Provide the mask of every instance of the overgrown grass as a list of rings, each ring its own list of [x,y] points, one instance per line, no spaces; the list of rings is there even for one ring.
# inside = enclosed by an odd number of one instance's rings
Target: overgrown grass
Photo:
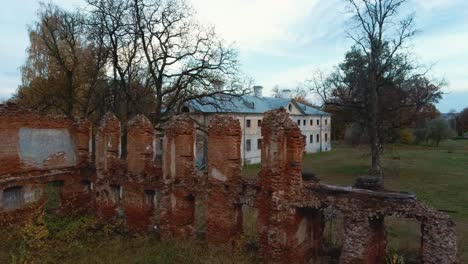
[[[31,222],[22,227],[9,228],[0,233],[0,238],[3,242],[0,246],[0,263],[259,263],[258,259],[252,254],[221,247],[214,247],[194,240],[186,241],[167,239],[163,241],[151,234],[143,235],[136,235],[128,232],[120,225],[101,225],[92,217],[86,216],[73,218],[69,218],[50,215],[42,218],[37,222]]]

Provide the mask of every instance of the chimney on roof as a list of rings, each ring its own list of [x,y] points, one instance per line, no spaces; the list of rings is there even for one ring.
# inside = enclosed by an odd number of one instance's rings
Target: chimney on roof
[[[281,97],[287,99],[291,99],[292,97],[292,91],[289,89],[283,89],[281,92]]]
[[[257,97],[262,97],[263,86],[255,86],[253,87],[254,93],[254,95]]]

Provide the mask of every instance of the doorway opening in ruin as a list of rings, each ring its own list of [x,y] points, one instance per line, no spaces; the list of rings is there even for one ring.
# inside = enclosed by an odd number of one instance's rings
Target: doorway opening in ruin
[[[245,248],[247,252],[252,253],[256,253],[259,248],[259,242],[257,226],[258,213],[258,209],[245,204],[240,208],[242,215],[242,237]]]
[[[318,257],[322,255],[322,246],[324,226],[323,217],[322,211],[314,208],[297,208],[296,220],[298,224],[298,228],[295,235],[299,246],[303,251],[303,255],[309,259],[313,260],[314,264],[316,262]]]
[[[322,244],[323,248],[323,255],[324,263],[338,263],[341,253],[343,243],[344,229],[344,217],[342,213],[336,207],[330,206],[322,210],[323,215],[324,227]]]
[[[3,191],[3,204],[2,206],[4,210],[14,210],[22,207],[24,203],[22,187],[20,186],[13,186],[15,187],[10,187],[4,190]]]
[[[422,236],[421,235],[421,223],[415,220],[403,218],[399,218],[395,216],[387,216],[385,219],[385,223],[387,235],[386,259],[402,259],[406,264],[421,263],[421,257],[420,252]]]
[[[61,204],[61,189],[63,185],[63,181],[53,181],[55,182],[50,182],[46,184],[45,189],[45,209],[46,213],[50,214],[51,213],[57,213],[60,208]]]

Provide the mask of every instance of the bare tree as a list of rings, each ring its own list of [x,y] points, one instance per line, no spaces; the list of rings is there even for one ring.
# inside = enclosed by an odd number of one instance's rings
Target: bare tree
[[[353,15],[353,24],[347,34],[355,43],[357,48],[366,56],[368,66],[366,74],[368,78],[367,90],[369,103],[366,108],[369,113],[368,133],[370,141],[371,151],[371,174],[381,174],[381,152],[382,148],[381,141],[379,137],[378,120],[379,116],[379,99],[378,94],[380,88],[386,85],[391,74],[397,77],[398,73],[390,72],[389,70],[395,58],[403,48],[408,39],[414,36],[416,32],[413,27],[414,21],[412,14],[401,19],[399,13],[407,0],[348,0],[350,11]]]
[[[206,28],[194,21],[192,8],[183,0],[133,0],[134,19],[137,26],[137,34],[141,42],[141,49],[143,56],[145,69],[148,73],[147,83],[151,86],[156,98],[156,103],[154,111],[154,117],[156,121],[163,121],[167,119],[169,113],[179,112],[184,104],[189,101],[221,95],[238,95],[244,92],[236,78],[238,73],[237,52],[232,48],[225,46],[215,33],[214,28]]]

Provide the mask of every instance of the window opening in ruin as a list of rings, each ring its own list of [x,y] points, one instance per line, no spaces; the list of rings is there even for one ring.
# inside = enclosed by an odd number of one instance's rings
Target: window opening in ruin
[[[401,257],[405,260],[405,263],[421,263],[421,257],[420,253],[422,236],[421,235],[421,225],[418,221],[409,219],[394,217],[396,216],[387,216],[384,221],[387,233],[387,241],[386,252],[387,258],[392,256],[397,255]]]
[[[343,243],[344,227],[344,215],[336,208],[331,206],[322,210],[325,226],[324,225],[323,240],[324,259],[325,263],[338,263],[342,248]]]
[[[156,208],[157,206],[156,194],[155,190],[145,190],[144,193],[144,204],[152,208]]]
[[[240,209],[242,214],[242,232],[243,242],[245,243],[244,247],[250,252],[255,253],[258,249],[258,237],[257,226],[258,212],[257,208],[251,207],[248,205],[243,205]]]
[[[246,151],[251,151],[251,140],[249,139],[250,140],[246,140]]]
[[[93,183],[91,181],[87,180],[84,180],[81,182],[83,186],[83,192],[86,193],[90,193],[93,189]]]
[[[45,189],[45,195],[46,199],[45,206],[45,211],[48,213],[55,213],[59,210],[61,203],[61,189],[63,185],[63,181],[53,181],[55,182],[50,182],[46,184]]]
[[[120,202],[123,198],[123,190],[122,186],[118,185],[110,185],[111,190],[110,197],[113,202],[116,203]]]
[[[3,192],[3,209],[6,210],[14,210],[22,207],[24,203],[23,197],[22,188],[21,186],[16,186],[5,189]]]

